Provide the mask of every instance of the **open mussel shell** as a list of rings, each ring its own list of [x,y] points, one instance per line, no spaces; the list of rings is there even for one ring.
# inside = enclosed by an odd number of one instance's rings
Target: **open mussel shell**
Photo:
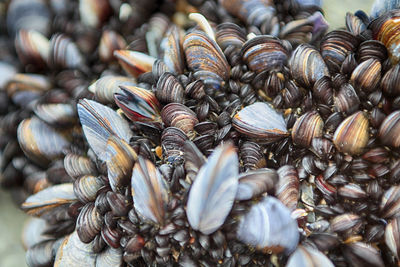
[[[162,133],[161,138],[161,144],[163,152],[164,157],[165,155],[165,160],[172,163],[180,159],[183,155],[184,148],[185,142],[189,139],[185,133],[180,129],[175,127],[166,127]]]
[[[97,193],[99,190],[104,184],[103,180],[99,177],[98,177],[91,175],[85,175],[75,180],[74,185],[74,192],[77,198],[83,203],[87,203],[95,200],[96,198]]]
[[[286,206],[291,210],[295,210],[297,207],[299,196],[300,196],[299,191],[299,180],[298,173],[295,167],[291,165],[285,165],[280,167],[277,172],[279,179],[278,183],[276,185],[276,195],[279,200]]]
[[[114,95],[115,103],[121,108],[124,113],[131,121],[154,122],[160,122],[160,108],[161,106],[153,92],[139,87],[133,86],[122,86],[120,92]]]
[[[76,179],[81,176],[87,175],[88,174],[92,174],[96,175],[97,173],[97,169],[95,164],[90,158],[72,153],[68,153],[64,158],[64,168],[68,175],[74,179]]]
[[[389,57],[392,63],[394,64],[398,63],[400,59],[400,55],[398,51],[398,48],[400,44],[400,37],[398,33],[400,26],[398,22],[400,15],[400,11],[395,9],[388,12],[384,14],[370,23],[368,27],[372,30],[373,36],[374,39],[380,41],[385,45],[388,50]],[[386,2],[391,2],[390,0]]]
[[[215,149],[204,166],[203,164],[195,179],[190,189],[188,199],[186,212],[189,224],[193,229],[197,230],[206,235],[213,233],[222,226],[226,218],[230,212],[233,206],[238,187],[238,157],[233,145],[229,144],[223,144]]]
[[[98,101],[105,104],[114,102],[114,94],[121,91],[120,86],[135,86],[136,84],[135,80],[131,78],[123,76],[118,76],[108,75],[99,79],[88,88],[95,96]]]
[[[244,243],[266,252],[281,253],[283,252],[288,255],[295,250],[299,241],[299,233],[297,227],[297,223],[291,216],[290,210],[277,199],[270,196],[266,196],[258,203],[253,205],[248,213],[241,218],[239,224],[237,232],[237,238]]]
[[[49,80],[46,76],[42,75],[34,74],[27,74],[17,73],[9,80],[5,87],[7,94],[10,96],[14,103],[22,107],[29,106],[31,104],[42,95],[51,89],[51,85]]]
[[[400,257],[400,217],[396,217],[390,221],[387,225],[385,229],[385,242],[391,251],[396,257],[398,260]]]
[[[68,135],[61,133],[35,117],[23,120],[19,125],[17,134],[19,145],[27,156],[34,161],[41,165],[45,165],[53,160],[63,156],[64,150],[70,146]]]
[[[112,11],[108,0],[79,0],[79,9],[80,19],[83,24],[92,27],[97,28],[101,26],[104,21],[108,18]]]
[[[166,72],[164,72],[158,80],[157,84],[157,88],[155,94],[158,100],[161,102],[166,104],[171,103],[183,103],[184,101],[184,96],[185,90],[180,82],[173,74]]]
[[[35,114],[43,121],[47,123],[56,127],[65,127],[74,124],[77,120],[76,112],[75,107],[71,104],[57,103],[51,103],[47,104],[38,104],[34,109]]]
[[[400,146],[400,111],[394,111],[386,117],[384,121],[382,123],[379,129],[379,137],[383,144],[391,146],[397,148]]]
[[[183,49],[182,45],[183,41],[183,34],[180,29],[176,25],[172,25],[165,34],[165,38],[160,45],[163,51],[163,55],[162,59],[166,66],[168,67],[169,71],[175,74],[183,74],[185,67],[185,61]]]
[[[114,192],[118,192],[122,187],[128,185],[134,163],[137,159],[137,154],[129,144],[123,140],[112,135],[108,140],[106,150],[107,157],[106,161],[108,174],[108,179],[111,187]]]
[[[151,71],[154,63],[156,59],[146,54],[139,52],[127,50],[116,50],[114,51],[114,55],[118,60],[119,62],[122,67],[126,72],[134,77],[136,77],[140,74]]]
[[[169,186],[158,169],[154,165],[152,162],[141,157],[140,156],[133,169],[131,182],[132,188],[132,194],[135,211],[146,220],[150,221],[163,226],[165,218],[167,206],[169,199]]]
[[[320,266],[333,267],[334,265],[325,254],[316,249],[313,248],[309,246],[305,246],[299,245],[297,248],[290,257],[287,264],[286,263],[286,267],[318,267]]]
[[[50,44],[48,39],[40,33],[31,29],[30,31],[22,29],[18,33],[15,39],[15,47],[19,58],[21,62],[25,65],[32,64],[34,69],[42,69],[46,67],[50,50]]]
[[[359,42],[358,38],[356,36],[349,32],[341,30],[334,30],[324,36],[324,37],[321,41],[320,48],[322,56],[331,73],[336,73],[340,72],[340,69],[347,56],[350,52],[355,50]]]
[[[211,39],[208,35],[203,32],[199,31],[195,31],[186,35],[183,42],[183,48],[185,53],[187,64],[190,70],[194,72],[204,72],[216,75],[221,81],[227,81],[229,77],[230,70],[230,66],[227,61],[221,49],[215,41]]]
[[[296,82],[305,87],[313,86],[316,81],[325,76],[329,76],[329,71],[323,59],[318,50],[310,45],[306,44],[300,44],[293,53],[290,60],[289,64],[292,75]]]
[[[235,199],[238,200],[249,200],[262,194],[266,192],[273,194],[275,190],[275,185],[278,181],[278,175],[276,171],[272,169],[263,168],[263,169],[252,170],[248,172],[242,173],[238,176],[239,182],[238,188]]]
[[[371,58],[359,64],[354,70],[351,75],[350,82],[355,88],[363,90],[368,93],[369,93],[376,89],[380,81],[381,75],[381,71],[382,67],[380,62],[376,59]]]
[[[95,267],[96,258],[96,254],[93,250],[93,243],[85,244],[79,239],[77,231],[75,231],[64,238],[64,240],[58,250],[56,256],[54,265],[55,267],[74,266],[80,266]]]
[[[323,121],[317,111],[311,111],[306,113],[296,120],[292,130],[292,139],[295,144],[306,147],[309,147],[313,138],[321,137],[323,133],[323,129],[324,125]]]
[[[95,206],[93,202],[89,202],[82,208],[77,219],[76,224],[76,230],[80,240],[85,243],[89,243],[100,233],[103,223],[103,218]]]
[[[232,120],[232,124],[235,129],[242,134],[250,138],[255,139],[263,143],[271,143],[276,141],[289,135],[286,127],[286,123],[284,119],[282,114],[277,111],[270,105],[266,103],[258,102],[244,108],[237,113]]]
[[[100,160],[104,161],[106,158],[106,147],[108,138],[113,134],[129,143],[132,134],[127,121],[122,118],[117,112],[108,107],[91,100],[83,99],[78,102],[78,113],[84,134],[90,146]]]
[[[190,138],[194,136],[194,126],[199,123],[199,122],[195,113],[183,104],[177,103],[171,103],[163,107],[161,113],[161,117],[164,123],[167,127],[172,126],[180,129]]]
[[[262,35],[253,38],[249,40],[242,46],[241,51],[243,60],[247,63],[248,67],[253,71],[259,73],[265,71],[275,70],[279,70],[283,68],[286,64],[288,59],[289,53],[285,48],[280,40],[271,36]]]
[[[361,111],[356,113],[343,120],[336,130],[333,137],[333,142],[338,150],[344,153],[347,153],[351,155],[356,155],[362,153],[369,140],[369,124],[367,116]]]
[[[9,2],[9,5],[7,11],[7,28],[9,35],[14,36],[20,29],[33,30],[39,32],[44,35],[47,35],[50,28],[51,23],[50,12],[48,6],[44,0],[14,0]]]
[[[110,30],[104,30],[100,39],[100,43],[98,48],[100,60],[104,62],[109,62],[115,60],[114,53],[112,53],[116,50],[120,50],[126,47],[127,45],[126,41],[125,40],[121,35],[114,31]]]
[[[41,216],[46,213],[60,206],[74,202],[77,199],[74,193],[73,187],[73,183],[67,183],[52,186],[42,190],[35,194],[28,197],[22,205],[21,208],[29,214],[35,216]]]
[[[61,33],[56,33],[58,34],[54,34],[50,40],[50,53],[48,59],[50,67],[57,68],[82,69],[85,65],[84,59],[76,44],[72,40],[72,39]]]

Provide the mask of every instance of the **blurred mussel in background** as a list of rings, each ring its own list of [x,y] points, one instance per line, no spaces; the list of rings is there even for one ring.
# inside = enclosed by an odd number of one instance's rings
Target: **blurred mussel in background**
[[[377,2],[378,10],[370,16],[362,11],[346,14],[346,28],[328,32],[319,1],[288,0],[284,1],[260,0],[120,1],[116,0],[46,1],[13,0],[7,3],[1,18],[6,22],[1,41],[6,49],[1,55],[2,81],[1,104],[1,184],[14,192],[15,199],[28,214],[36,217],[27,222],[23,235],[23,243],[27,250],[26,259],[29,266],[255,266],[277,265],[298,266],[392,266],[398,263],[400,233],[398,227],[400,148],[400,93],[398,82],[399,11],[394,1]]]

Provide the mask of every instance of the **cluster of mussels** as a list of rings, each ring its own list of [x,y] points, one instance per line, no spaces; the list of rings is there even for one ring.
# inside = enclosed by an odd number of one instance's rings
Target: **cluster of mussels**
[[[5,53],[1,53],[0,112],[1,184],[16,191],[23,210],[37,218],[28,220],[23,235],[23,242],[27,250],[26,259],[29,266],[363,266],[396,266],[400,255],[400,134],[400,10],[393,9],[398,1],[380,1],[376,6],[381,8],[371,17],[361,11],[346,16],[346,29],[328,32],[319,1],[293,0],[193,0],[187,1],[51,0],[11,0],[0,19],[7,21],[8,37],[0,37]],[[14,47],[20,64],[13,56]]]

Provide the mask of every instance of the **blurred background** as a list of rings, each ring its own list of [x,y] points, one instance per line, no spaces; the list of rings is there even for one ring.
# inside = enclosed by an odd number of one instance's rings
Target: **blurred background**
[[[0,267],[22,267],[26,266],[25,261],[25,255],[24,250],[21,244],[21,232],[24,222],[27,217],[21,210],[12,203],[10,193],[0,189]],[[369,14],[373,1],[375,0],[324,0],[323,8],[325,12],[326,19],[330,24],[330,30],[344,27],[344,20],[346,12],[351,12],[353,13],[358,10],[363,10]]]

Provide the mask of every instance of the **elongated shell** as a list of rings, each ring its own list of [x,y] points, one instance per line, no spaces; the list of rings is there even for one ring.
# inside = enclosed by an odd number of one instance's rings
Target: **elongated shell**
[[[216,42],[208,37],[206,34],[200,31],[195,31],[188,34],[184,37],[183,47],[186,57],[186,59],[189,69],[195,72],[201,72],[206,74],[200,79],[207,79],[207,76],[212,77],[216,75],[220,79],[220,83],[228,80],[230,71],[230,67],[222,51]]]
[[[395,256],[399,259],[400,257],[400,217],[397,217],[393,219],[387,224],[385,231],[385,242],[386,244]]]
[[[23,120],[19,125],[17,135],[20,146],[26,155],[33,160],[41,164],[46,164],[55,159],[63,155],[63,149],[69,147],[70,143],[67,138],[68,136],[64,135],[60,132],[49,126],[37,118],[35,117]]]
[[[118,192],[121,187],[128,185],[134,163],[137,159],[137,154],[129,144],[123,140],[112,135],[108,140],[106,149],[107,157],[106,161],[108,173],[108,177],[109,181],[111,187],[114,192]]]
[[[384,121],[382,123],[379,130],[379,137],[382,142],[382,143],[392,146],[396,148],[400,146],[400,111],[394,111],[386,117]]]
[[[86,244],[80,241],[76,230],[74,232],[65,238],[63,242],[59,248],[57,252],[55,261],[54,266],[57,267],[76,266],[80,266],[95,267],[96,254],[93,250],[93,243]]]
[[[161,47],[163,50],[163,61],[170,71],[176,74],[183,74],[185,67],[185,61],[184,54],[182,46],[183,41],[182,38],[182,33],[180,29],[176,25],[172,25],[167,31],[165,39],[161,42]]]
[[[292,139],[295,144],[300,145],[308,148],[311,144],[312,139],[317,137],[321,137],[323,133],[323,128],[324,126],[323,121],[319,114],[315,111],[311,111],[306,113],[296,120],[292,130]]]
[[[57,207],[62,205],[71,203],[77,200],[73,190],[73,183],[68,183],[66,184],[61,184],[52,186],[42,190],[35,194],[28,197],[21,207],[30,215],[39,216]]]
[[[104,161],[106,158],[106,149],[107,141],[110,135],[115,135],[129,143],[132,133],[126,120],[119,116],[115,111],[108,107],[91,100],[84,99],[79,101],[78,106],[78,112],[83,131],[88,142],[93,151],[95,152],[99,159]]]
[[[292,76],[299,84],[305,87],[313,86],[315,82],[324,76],[329,76],[329,71],[323,59],[318,50],[310,45],[306,44],[302,44],[296,48],[291,57],[289,64]]]
[[[135,86],[136,84],[134,79],[123,76],[115,76],[109,75],[103,77],[99,79],[94,83],[89,86],[88,90],[95,94],[97,100],[102,103],[114,103],[114,94],[121,91],[120,86]]]
[[[122,67],[126,72],[134,77],[136,77],[140,74],[151,71],[156,58],[150,56],[146,54],[134,51],[126,50],[116,50],[114,51],[114,55],[118,60],[119,62]]]
[[[266,192],[274,194],[275,188],[274,187],[278,180],[278,175],[275,170],[271,169],[263,168],[265,169],[259,169],[240,174],[238,177],[239,183],[237,193],[235,199],[238,200],[248,200],[260,195]]]
[[[160,120],[160,105],[155,95],[150,91],[139,87],[133,86],[123,86],[120,93],[115,93],[114,98],[116,103],[122,110],[127,117],[132,121],[149,121],[156,122]]]
[[[285,254],[289,254],[296,248],[299,241],[299,234],[296,221],[291,216],[290,210],[274,197],[266,196],[258,203],[253,205],[248,213],[240,219],[240,220],[237,232],[237,237],[240,241],[264,251],[271,251],[275,253],[285,252]]]
[[[362,153],[364,149],[368,142],[369,136],[369,124],[367,116],[361,111],[360,111],[345,119],[339,126],[336,130],[333,139],[334,144],[339,151],[352,155],[356,155]]]
[[[295,251],[290,257],[286,266],[287,267],[320,267],[318,266],[334,267],[334,265],[325,254],[313,248],[306,246],[299,245],[297,249]]]
[[[285,137],[289,134],[286,128],[286,124],[283,116],[267,103],[258,102],[246,107],[237,113],[232,120],[232,124],[235,129],[239,132],[251,138],[257,139],[261,142],[266,143],[270,143]]]
[[[223,224],[233,205],[238,186],[238,158],[234,146],[225,144],[216,148],[204,166],[200,170],[191,188],[189,193],[186,212],[190,226],[194,229],[199,231],[207,235],[213,233]]]
[[[157,224],[163,224],[165,219],[165,214],[169,198],[169,187],[159,171],[154,165],[153,163],[146,159],[139,157],[138,161],[134,166],[132,173],[132,195],[136,212],[142,216],[147,220],[149,220]]]
[[[298,203],[299,195],[300,197],[299,190],[299,179],[298,174],[296,168],[291,165],[284,165],[278,169],[277,174],[278,172],[279,181],[276,187],[276,195],[279,200],[292,211],[296,209]]]

